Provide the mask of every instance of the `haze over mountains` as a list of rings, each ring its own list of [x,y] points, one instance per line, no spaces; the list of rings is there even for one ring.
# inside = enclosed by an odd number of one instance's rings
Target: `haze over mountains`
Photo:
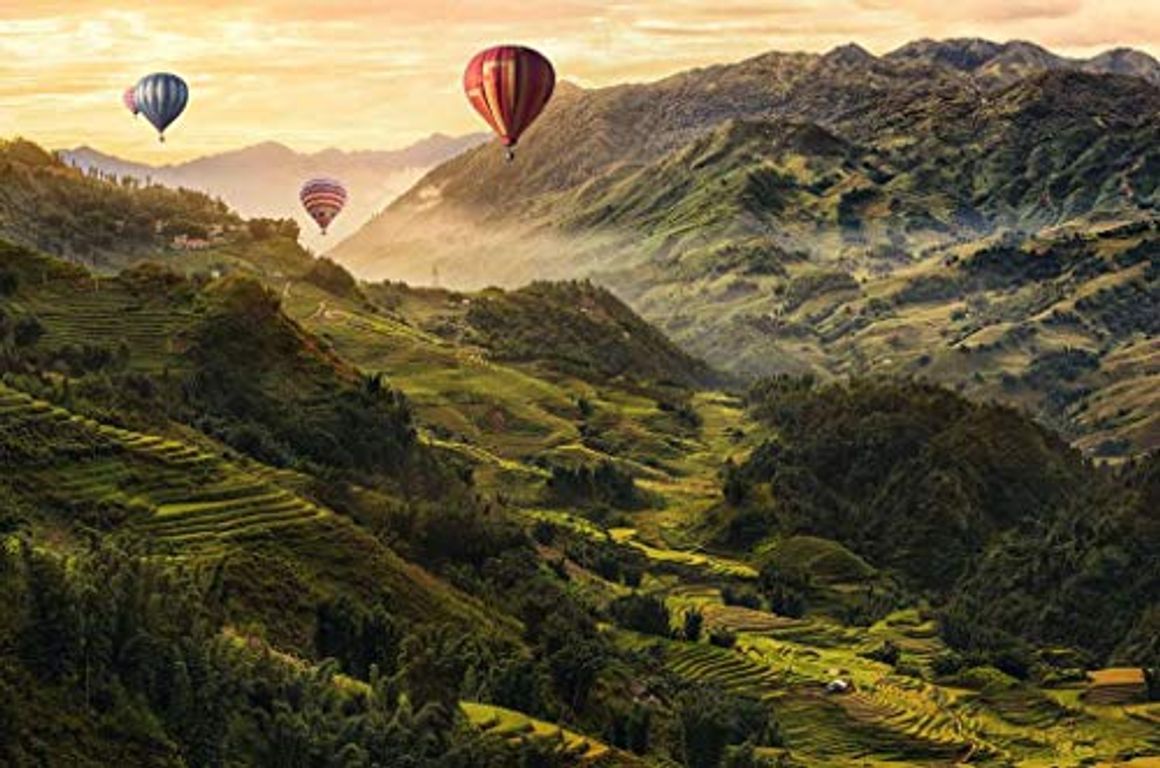
[[[450,282],[589,272],[621,294],[586,279],[467,291],[363,280],[303,248],[294,221],[246,220],[210,194],[81,171],[28,140],[0,140],[0,620],[0,767],[407,766],[414,768],[850,768],[1151,766],[1160,756],[1160,264],[1156,85],[1139,76],[1054,69],[987,86],[978,65],[874,62],[849,45],[824,57],[773,56],[651,84],[588,92],[569,87],[514,165],[493,144],[445,164],[365,230],[387,240],[384,272],[438,268]],[[745,380],[733,373],[814,373]],[[972,62],[973,41],[950,58]]]
[[[625,189],[629,172],[648,165],[735,120],[773,121],[776,136],[788,136],[792,131],[776,129],[779,121],[818,126],[793,149],[804,157],[874,152],[880,168],[868,180],[901,198],[901,192],[938,193],[975,208],[974,186],[992,187],[1024,174],[1031,181],[1053,169],[1020,165],[993,168],[991,178],[976,173],[976,154],[1010,146],[1013,140],[1057,139],[1061,130],[1091,129],[1080,118],[1097,123],[1114,118],[1113,131],[1138,123],[1147,126],[1155,111],[1160,62],[1139,51],[1118,48],[1087,60],[1067,59],[1028,42],[997,43],[967,39],[913,42],[879,58],[854,43],[820,54],[774,52],[738,63],[693,70],[657,82],[587,90],[564,84],[543,118],[522,143],[519,164],[507,169],[495,148],[483,147],[439,168],[336,252],[367,274],[411,272],[417,277],[429,274],[428,264],[417,265],[399,249],[415,235],[397,229],[412,213],[421,227],[437,212],[514,223],[593,224],[575,209],[591,211],[597,190]],[[1022,195],[992,204],[993,213],[1017,221],[1022,214],[1040,216],[1031,226],[1085,211],[1100,201],[1085,198],[1070,206],[1022,191]],[[568,271],[592,266],[554,265],[543,255],[532,265],[515,265],[510,258],[476,263],[481,275],[461,271],[447,276],[448,282],[470,285],[497,279],[516,282],[555,267]],[[922,167],[932,150],[959,152],[938,162],[964,174],[946,177]],[[895,180],[901,170],[926,170],[905,184]],[[974,138],[987,139],[955,150],[953,143]],[[1118,162],[1105,171],[1111,175],[1128,171]],[[544,199],[565,192],[581,193],[567,199]],[[691,172],[720,160],[713,154]],[[662,190],[678,198],[680,190]],[[859,186],[855,177],[844,186]]]
[[[488,145],[442,165],[331,253],[365,277],[428,282],[436,270],[444,284],[466,288],[585,276],[609,287],[690,351],[743,375],[809,371],[826,375],[871,372],[927,376],[982,397],[998,397],[1028,408],[1096,451],[1157,445],[1155,329],[1157,190],[1160,180],[1160,63],[1142,52],[1119,48],[1084,61],[1063,58],[1029,42],[918,41],[878,58],[853,43],[823,54],[771,53],[741,62],[690,71],[653,83],[589,90],[565,86],[524,141],[512,166]],[[1092,358],[1067,386],[1034,373],[1074,350]],[[1137,393],[1114,407],[1101,398],[1109,391]]]
[[[277,142],[267,142],[174,165],[155,166],[127,161],[86,146],[60,152],[63,159],[84,169],[96,167],[103,172],[157,182],[172,187],[186,187],[220,197],[245,217],[295,218],[302,228],[302,241],[319,253],[354,231],[430,169],[487,139],[482,133],[457,137],[435,134],[403,149],[347,151],[331,149],[303,154]],[[342,180],[350,193],[348,205],[325,238],[318,236],[317,226],[302,210],[297,195],[302,182],[316,176],[329,176]]]

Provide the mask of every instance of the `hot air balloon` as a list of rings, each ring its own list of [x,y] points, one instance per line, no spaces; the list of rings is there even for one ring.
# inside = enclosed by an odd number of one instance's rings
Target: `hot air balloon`
[[[316,178],[306,182],[300,190],[300,199],[305,209],[321,228],[321,234],[325,235],[329,225],[342,210],[347,200],[347,192],[341,183],[333,179],[325,178]]]
[[[135,87],[130,87],[123,92],[122,100],[125,106],[135,117],[139,115],[139,110],[137,106],[135,94]]]
[[[549,101],[555,86],[555,74],[551,63],[537,51],[522,46],[497,46],[479,53],[468,64],[464,77],[464,87],[471,104],[490,125],[507,149],[508,161],[514,159],[514,148],[523,132],[534,122]]]
[[[189,92],[188,87],[183,79],[171,73],[155,73],[146,76],[140,80],[134,90],[134,99],[137,108],[158,131],[160,141],[164,142],[164,130],[182,114],[187,104]]]

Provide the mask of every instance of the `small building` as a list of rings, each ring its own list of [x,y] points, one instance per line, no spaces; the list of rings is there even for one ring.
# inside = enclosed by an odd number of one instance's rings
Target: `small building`
[[[174,237],[172,241],[172,247],[179,250],[204,250],[211,247],[211,243],[208,239],[202,238],[192,237],[182,234]]]
[[[825,689],[828,694],[844,694],[849,692],[853,689],[853,685],[849,680],[841,678],[836,678],[831,680],[826,684]]]

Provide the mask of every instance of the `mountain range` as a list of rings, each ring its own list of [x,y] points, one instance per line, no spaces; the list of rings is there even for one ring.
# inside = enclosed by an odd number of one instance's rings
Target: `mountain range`
[[[474,134],[458,137],[435,134],[402,149],[350,151],[331,149],[305,154],[275,142],[267,142],[178,164],[158,166],[130,162],[86,146],[58,152],[65,162],[87,171],[91,167],[106,173],[201,191],[219,198],[246,217],[294,218],[300,225],[304,242],[319,252],[354,231],[430,169],[486,140],[486,135]],[[317,226],[303,210],[297,196],[303,181],[319,176],[339,178],[349,190],[348,204],[325,238],[319,236]]]
[[[1083,61],[1061,57],[1031,43],[957,40],[914,42],[881,57],[851,43],[824,54],[770,53],[741,62],[688,71],[657,82],[588,90],[563,86],[508,166],[493,146],[478,148],[439,166],[331,253],[363,277],[429,282],[434,274],[449,286],[517,285],[532,279],[590,278],[609,288],[693,353],[741,376],[809,372],[822,376],[874,373],[928,377],[979,397],[1004,400],[1037,414],[1093,452],[1116,456],[1157,446],[1155,329],[1157,193],[1160,180],[1160,63],[1142,52],[1120,48]],[[1036,372],[1062,355],[1090,356],[1092,362],[1065,386],[1045,387]],[[1000,277],[980,275],[1005,260],[1032,264]],[[1044,272],[1033,268],[1045,253],[1056,265]],[[1106,393],[1135,393],[1113,407]]]
[[[890,184],[874,173],[884,161],[825,126],[750,118],[726,122],[673,153],[625,171],[620,185],[563,193],[588,204],[524,220],[525,236],[564,248],[621,215],[626,237],[671,242],[670,260],[637,257],[642,281],[664,270],[666,282],[632,302],[687,312],[686,347],[724,310],[744,320],[715,340],[744,360],[798,361],[810,373],[742,382],[689,353],[597,281],[568,280],[468,291],[364,280],[303,248],[295,222],[245,218],[208,194],[80,171],[27,140],[0,141],[0,625],[0,766],[413,766],[417,768],[603,767],[788,768],[1150,765],[1160,754],[1160,456],[1132,457],[1154,423],[1156,227],[1120,206],[1029,238],[1007,232],[930,251],[835,255],[773,246],[743,228],[781,216],[800,233],[832,203],[854,251],[875,201],[825,201],[828,184]],[[1079,73],[1104,85],[1114,136],[1083,135],[1098,158],[1115,145],[1134,153],[1140,127],[1113,107],[1136,78]],[[1076,441],[1126,439],[1095,463],[1057,433],[1093,422]],[[977,391],[914,380],[937,375],[998,389],[1040,422]],[[859,376],[857,341],[891,375]],[[992,211],[1020,194],[985,187],[977,206]],[[678,233],[698,220],[709,242],[693,248]],[[742,297],[763,302],[775,295],[775,309],[748,319]],[[1100,167],[1075,162],[1052,173],[1065,180]],[[813,172],[832,180],[810,192],[794,185]],[[853,375],[833,381],[823,366],[842,359]],[[1060,132],[1083,117],[1045,117]],[[916,204],[893,214],[923,222]]]

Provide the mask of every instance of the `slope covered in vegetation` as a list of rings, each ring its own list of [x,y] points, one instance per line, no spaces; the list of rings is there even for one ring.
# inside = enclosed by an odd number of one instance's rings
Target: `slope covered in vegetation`
[[[1154,460],[1114,478],[1097,471],[1056,438],[1004,408],[970,404],[947,391],[927,386],[867,382],[817,387],[807,380],[776,380],[757,386],[750,396],[755,416],[769,423],[777,435],[725,476],[725,493],[734,510],[722,535],[735,544],[808,533],[838,540],[875,565],[895,571],[907,585],[951,606],[943,628],[952,642],[970,649],[1013,639],[1081,648],[1105,661],[1119,648],[1137,663],[1155,663],[1154,649],[1134,638],[1147,637],[1154,625],[1155,595],[1159,578],[1154,498]]]
[[[364,277],[428,281],[434,267],[452,287],[517,286],[534,279],[587,278],[607,287],[691,353],[730,373],[752,376],[783,374],[925,376],[980,400],[997,399],[1028,410],[1092,455],[1119,460],[1157,447],[1154,349],[1157,157],[1160,96],[1153,59],[1121,50],[1089,62],[1067,60],[1026,42],[921,41],[882,57],[848,45],[822,55],[772,53],[733,64],[682,73],[658,82],[561,93],[524,142],[523,163],[509,168],[485,146],[437,169],[332,254]],[[1056,364],[1068,369],[1063,377],[1039,375]]]
[[[711,370],[678,350],[610,294],[581,282],[473,294],[357,282],[334,263],[311,260],[276,222],[248,222],[249,236],[199,252],[168,250],[117,274],[101,274],[13,245],[0,246],[0,585],[10,608],[0,618],[0,756],[4,764],[554,766],[574,765],[805,766],[976,764],[1080,765],[1160,755],[1144,669],[1155,668],[1154,466],[1097,470],[1044,428],[1005,408],[976,405],[934,386],[880,381],[828,386],[782,381],[756,389],[748,400],[705,388]]]

